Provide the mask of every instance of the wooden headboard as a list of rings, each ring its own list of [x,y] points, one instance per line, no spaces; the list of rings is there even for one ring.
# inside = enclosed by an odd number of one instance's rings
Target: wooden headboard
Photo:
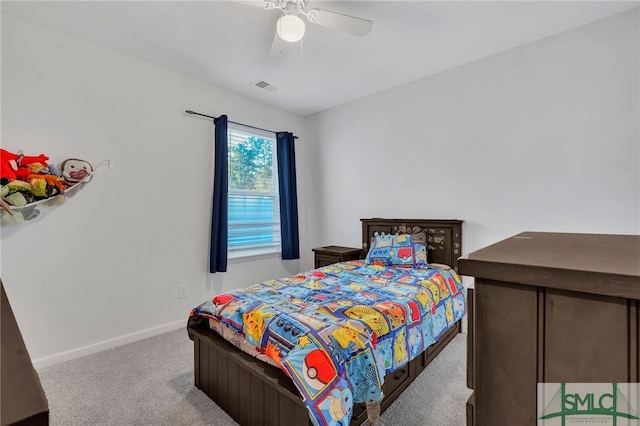
[[[373,218],[371,219],[361,219],[362,225],[362,258],[366,258],[369,248],[369,244],[374,236],[380,234],[395,234],[422,230],[427,234],[428,246],[428,262],[446,264],[458,269],[458,259],[462,254],[462,220],[399,219],[391,219]]]

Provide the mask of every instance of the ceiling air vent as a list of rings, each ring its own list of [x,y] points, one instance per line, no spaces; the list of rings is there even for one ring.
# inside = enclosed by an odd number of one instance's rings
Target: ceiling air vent
[[[271,92],[274,92],[278,90],[278,87],[275,86],[263,80],[259,80],[251,84],[254,86]]]

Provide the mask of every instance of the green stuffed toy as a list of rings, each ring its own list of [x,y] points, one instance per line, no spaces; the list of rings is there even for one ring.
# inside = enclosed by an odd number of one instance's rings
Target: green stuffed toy
[[[50,195],[48,191],[47,182],[43,179],[31,179],[29,183],[30,183],[31,187],[30,191],[35,197],[42,198],[46,198]]]
[[[12,197],[9,195],[9,188],[3,184],[0,188],[0,196],[2,204],[2,209],[0,209],[0,226],[4,226],[23,222],[24,218],[22,213],[18,211],[14,211],[6,204],[10,204],[10,201],[5,199],[7,196]],[[14,195],[22,196],[22,201],[23,199],[26,205],[26,201],[23,196],[19,193],[13,194]],[[21,203],[19,200],[17,202]]]
[[[24,207],[27,203],[27,201],[23,194],[19,192],[16,192],[11,194],[4,197],[4,200],[10,204],[11,206],[18,207]]]

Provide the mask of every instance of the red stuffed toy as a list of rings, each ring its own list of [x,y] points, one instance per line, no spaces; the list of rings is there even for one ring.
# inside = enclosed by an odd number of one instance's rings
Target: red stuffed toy
[[[3,149],[0,149],[0,178],[4,179],[13,180],[17,179],[16,172],[18,168],[17,161],[19,159],[20,155],[9,152]]]
[[[45,168],[48,166],[47,160],[50,158],[43,154],[36,156],[26,156],[19,154],[12,153],[3,149],[0,149],[0,178],[12,181],[18,179],[26,181],[29,175],[40,169]]]

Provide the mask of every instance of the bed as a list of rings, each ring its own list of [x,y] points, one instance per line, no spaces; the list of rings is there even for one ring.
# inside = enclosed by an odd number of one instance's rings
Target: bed
[[[337,263],[278,280],[272,280],[249,287],[248,294],[231,292],[216,297],[193,309],[189,319],[188,332],[194,343],[195,386],[200,389],[241,425],[303,425],[308,424],[347,425],[361,425],[373,420],[392,403],[461,330],[461,321],[465,311],[464,290],[455,271],[461,254],[462,222],[457,220],[384,219],[362,219],[362,259],[370,255],[370,244],[381,241],[380,236],[395,236],[403,241],[406,235],[424,235],[428,267],[410,268],[374,265],[363,260]],[[316,313],[307,315],[273,313],[267,316],[268,328],[261,323],[257,333],[241,323],[236,313],[238,303],[252,303],[270,300],[274,286],[284,292],[306,287],[320,287],[337,282],[341,285],[323,293],[323,298],[329,295],[330,308],[321,307],[322,312],[341,313],[340,326],[330,322],[331,336],[319,327],[311,326],[310,317],[327,321]],[[394,312],[394,304],[385,312],[390,329],[382,331],[351,312],[359,297],[379,297],[375,291],[394,291],[401,287],[415,295],[434,284],[448,286],[447,314],[442,313],[446,326],[439,325],[431,337],[417,330],[428,330],[426,318],[437,318],[445,301],[444,292],[440,304],[432,302],[438,295],[437,289],[426,292],[432,301],[413,299],[404,294],[397,296],[407,301],[401,315],[405,330],[388,320]],[[322,374],[329,361],[333,367],[332,375]],[[378,280],[388,283],[379,288],[373,285]],[[252,314],[240,316],[249,323]],[[413,314],[419,310],[427,312],[426,316]],[[240,312],[253,312],[242,305]],[[405,349],[396,345],[407,341]],[[288,300],[299,300],[288,293]],[[273,307],[269,302],[262,306]],[[332,299],[331,294],[341,294]]]

